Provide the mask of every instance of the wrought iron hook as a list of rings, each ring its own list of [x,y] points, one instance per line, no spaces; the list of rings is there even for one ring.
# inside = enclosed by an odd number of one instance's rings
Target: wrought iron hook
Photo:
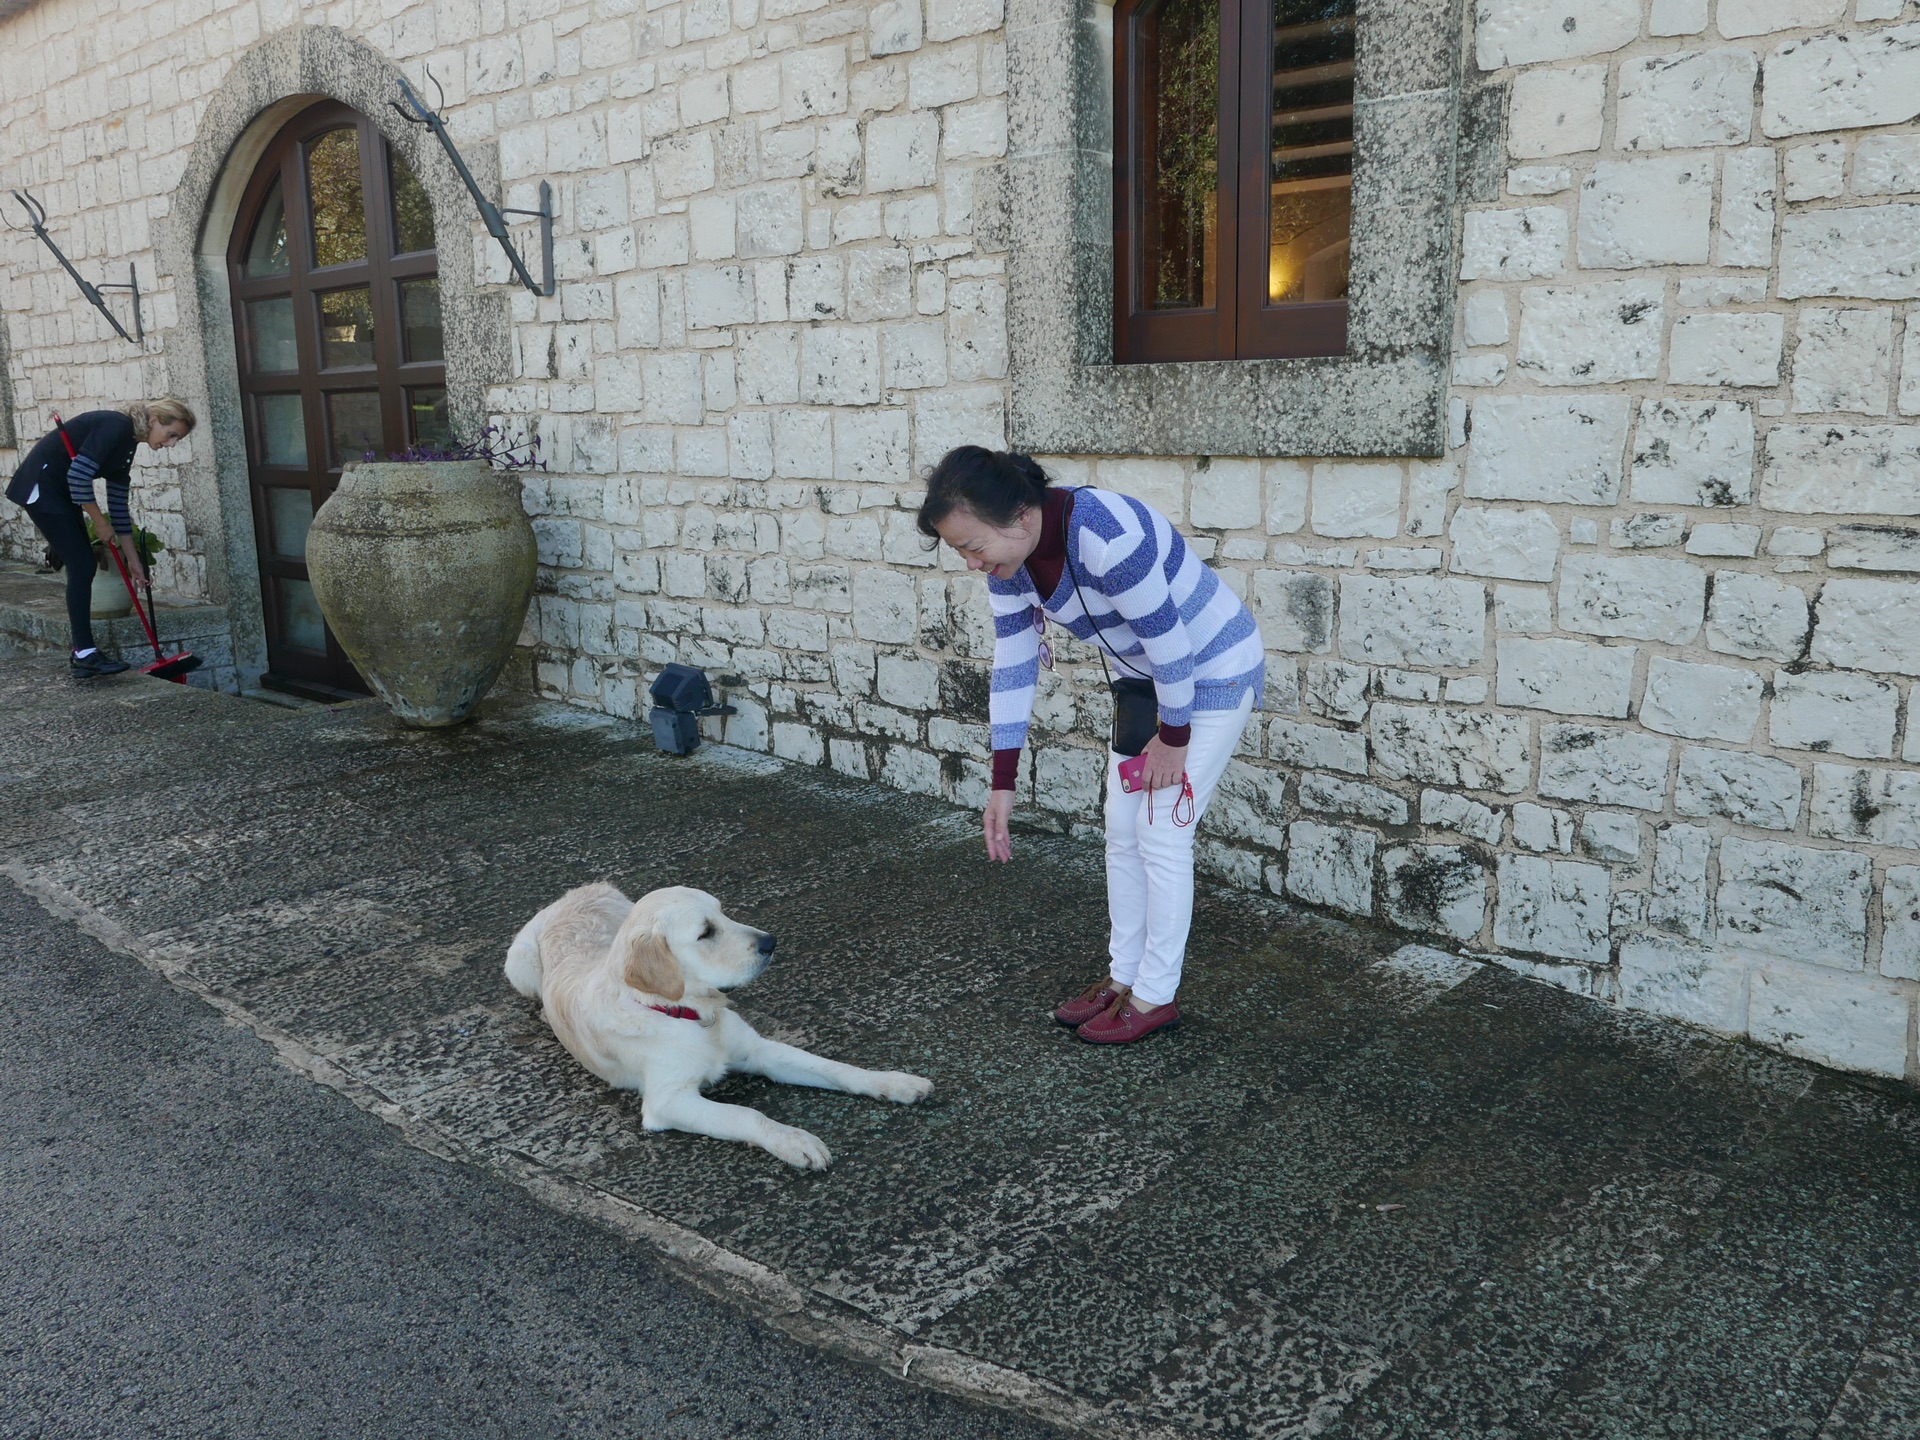
[[[129,283],[103,282],[98,288],[82,277],[48,232],[45,223],[47,213],[44,205],[29,193],[16,190],[10,192],[26,212],[32,232],[52,253],[88,302],[100,311],[114,331],[124,340],[143,347],[144,331],[140,309],[140,293],[135,265],[129,262]],[[124,287],[132,292],[134,332],[131,336],[109,309],[99,290]]]
[[[540,186],[541,209],[529,210],[497,206],[483,194],[450,135],[441,114],[426,106],[403,75],[398,80],[407,105],[389,101],[407,120],[427,126],[436,136],[476,205],[486,230],[502,247],[518,279],[533,293],[550,297],[554,292],[552,188],[544,179]],[[508,234],[504,214],[534,215],[541,220],[544,269],[543,282],[536,282]],[[428,68],[427,72],[445,104],[444,90]]]

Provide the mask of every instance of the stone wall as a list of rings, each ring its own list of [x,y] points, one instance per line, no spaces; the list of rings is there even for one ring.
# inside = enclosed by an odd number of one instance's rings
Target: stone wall
[[[1684,1019],[1853,1069],[1913,1079],[1920,936],[1920,526],[1920,13],[1896,0],[1476,0],[1458,86],[1507,96],[1505,185],[1460,212],[1447,452],[1439,458],[1044,456],[1059,479],[1133,492],[1166,510],[1254,607],[1269,645],[1269,697],[1207,823],[1203,863],[1218,876],[1431,936],[1599,998]],[[556,297],[506,290],[506,263],[474,227],[471,262],[511,317],[512,352],[488,405],[539,430],[553,468],[526,486],[544,565],[528,636],[546,694],[633,716],[658,665],[683,659],[724,678],[729,742],[972,805],[984,796],[989,625],[978,583],[912,531],[917,474],[954,443],[1008,439],[1008,256],[989,231],[1038,81],[1007,68],[1008,36],[1058,10],[1034,0],[725,0],[339,5],[157,5],[146,34],[103,23],[110,5],[44,0],[0,26],[0,179],[33,184],[90,262],[152,264],[150,240],[200,113],[241,50],[290,24],[341,25],[417,79],[430,66],[462,144],[496,157],[512,205],[551,178],[561,211]],[[20,422],[166,381],[176,276],[156,273],[147,357],[111,343],[28,237],[0,234]],[[1105,696],[1089,655],[1043,683],[1023,797],[1058,824],[1097,825]],[[167,515],[167,487],[146,487],[147,515]]]

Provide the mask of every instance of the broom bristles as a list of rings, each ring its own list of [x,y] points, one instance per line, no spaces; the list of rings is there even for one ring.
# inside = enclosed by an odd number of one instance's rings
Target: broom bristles
[[[203,663],[201,658],[187,651],[155,662],[141,668],[141,673],[172,681],[181,681],[185,675],[198,668]]]

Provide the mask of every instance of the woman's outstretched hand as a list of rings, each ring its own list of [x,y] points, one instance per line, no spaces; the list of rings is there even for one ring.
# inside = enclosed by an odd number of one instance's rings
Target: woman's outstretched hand
[[[1014,792],[1007,790],[992,791],[983,813],[983,830],[989,859],[993,861],[1011,861],[1011,850],[1009,823],[1014,804]]]

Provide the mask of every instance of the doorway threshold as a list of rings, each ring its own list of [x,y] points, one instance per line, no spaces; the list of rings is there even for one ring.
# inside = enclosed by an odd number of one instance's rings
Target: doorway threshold
[[[368,692],[345,689],[310,680],[276,675],[269,672],[258,676],[257,692],[269,692],[283,703],[293,704],[299,702],[321,705],[335,705],[365,701],[373,698]],[[267,693],[256,693],[250,698],[267,699]]]

